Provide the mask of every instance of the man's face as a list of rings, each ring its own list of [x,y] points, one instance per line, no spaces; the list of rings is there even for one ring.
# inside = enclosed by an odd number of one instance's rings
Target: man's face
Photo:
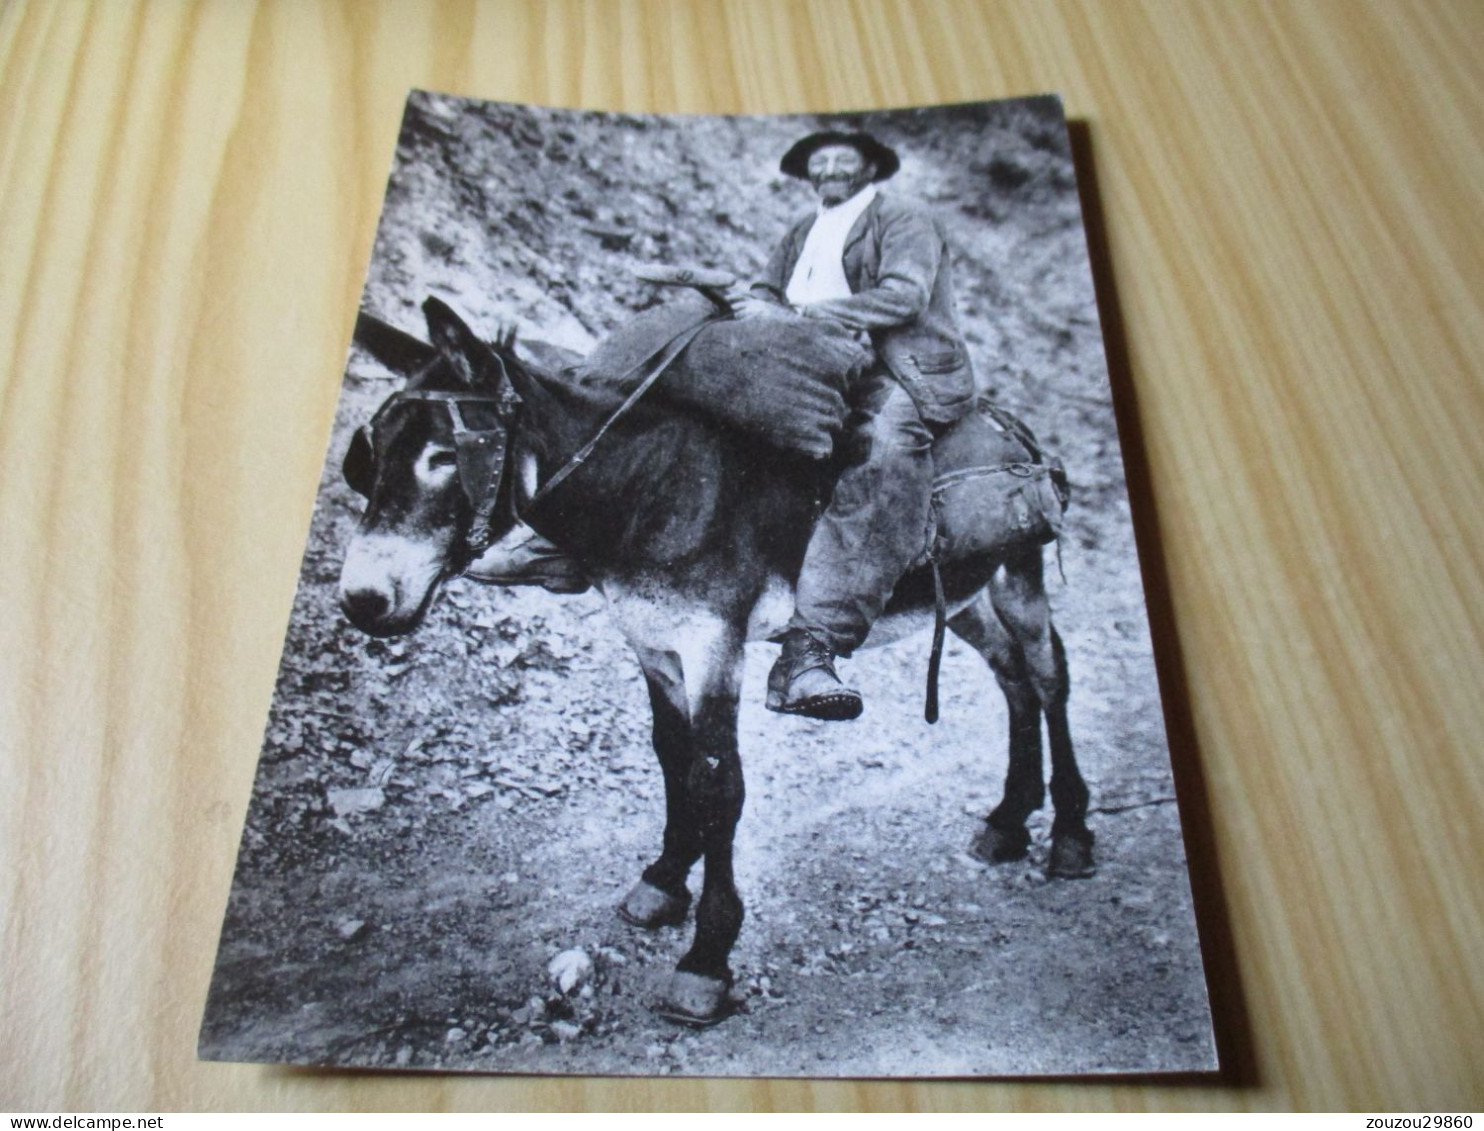
[[[809,179],[825,207],[832,207],[850,198],[872,181],[877,171],[874,163],[869,161],[852,145],[826,145],[816,150],[808,159],[807,170]]]

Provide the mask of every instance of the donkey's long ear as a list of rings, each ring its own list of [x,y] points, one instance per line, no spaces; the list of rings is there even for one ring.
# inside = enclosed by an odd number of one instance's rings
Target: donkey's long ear
[[[375,454],[369,426],[362,426],[354,434],[342,464],[342,474],[347,484],[358,494],[369,499],[376,480]]]
[[[481,340],[452,308],[437,298],[429,296],[423,306],[432,345],[443,360],[449,365],[460,384],[473,388],[486,387],[490,389],[497,387],[504,373],[502,365],[488,345]]]

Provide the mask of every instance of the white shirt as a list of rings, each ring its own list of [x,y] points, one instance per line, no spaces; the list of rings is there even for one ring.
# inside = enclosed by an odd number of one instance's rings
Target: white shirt
[[[843,268],[843,257],[845,242],[852,227],[877,195],[877,186],[873,182],[848,199],[831,207],[820,206],[817,217],[809,231],[785,291],[787,301],[796,306],[847,297],[852,293]]]

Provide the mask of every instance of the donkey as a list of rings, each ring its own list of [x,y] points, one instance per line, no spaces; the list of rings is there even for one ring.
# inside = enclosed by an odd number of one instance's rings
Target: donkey
[[[657,1008],[672,1020],[703,1026],[725,1017],[732,975],[727,963],[744,917],[733,874],[733,840],[745,793],[738,743],[738,703],[745,641],[768,638],[784,626],[811,526],[830,487],[828,470],[805,458],[791,459],[729,429],[647,398],[608,425],[612,404],[517,357],[512,333],[487,343],[446,305],[431,297],[424,305],[432,349],[405,335],[396,350],[360,339],[410,378],[356,435],[344,460],[345,479],[368,502],[341,569],[340,602],[349,621],[376,637],[407,633],[419,625],[443,580],[463,575],[479,578],[529,532],[516,517],[544,482],[567,476],[524,521],[581,563],[643,667],[653,713],[653,742],[666,786],[666,819],[661,850],[617,909],[626,922],[647,929],[684,924],[692,901],[686,878],[699,859],[705,862],[694,935]],[[1043,586],[1042,542],[1008,534],[993,552],[945,558],[938,585],[927,567],[904,577],[867,643],[881,644],[929,625],[940,596],[951,628],[989,663],[1008,704],[1009,755],[1004,794],[972,845],[978,856],[995,863],[1022,859],[1031,843],[1025,820],[1044,800],[1041,717],[1045,717],[1051,755],[1050,790],[1055,810],[1047,872],[1059,878],[1092,874],[1092,835],[1085,823],[1089,794],[1076,764],[1067,719],[1068,669]],[[574,469],[569,463],[605,425],[602,439]],[[1023,460],[1038,454],[1008,437]]]

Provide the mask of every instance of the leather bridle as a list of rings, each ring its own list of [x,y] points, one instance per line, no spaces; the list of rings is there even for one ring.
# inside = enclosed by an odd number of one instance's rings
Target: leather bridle
[[[378,422],[390,410],[406,402],[423,402],[444,406],[451,428],[460,485],[473,515],[462,549],[470,561],[478,557],[494,542],[494,525],[510,453],[510,437],[521,401],[506,382],[498,394],[484,394],[461,391],[410,389],[398,391],[385,400],[369,423],[358,428],[346,456],[343,471],[348,485],[367,498],[375,478],[375,430]],[[484,428],[471,427],[466,417],[466,409],[473,406],[492,406],[497,425]]]
[[[583,465],[612,427],[647,393],[697,335],[717,318],[714,314],[680,331],[616,382],[618,388],[628,387],[636,380],[624,401],[604,421],[598,429],[516,512],[514,502],[503,489],[511,448],[510,439],[522,402],[504,371],[494,394],[409,388],[392,394],[380,406],[370,422],[357,430],[345,459],[342,473],[352,489],[368,498],[375,479],[374,430],[378,420],[393,407],[412,400],[445,405],[452,428],[460,483],[474,515],[463,547],[466,557],[460,569],[478,557],[494,542],[495,517],[503,499],[510,504],[512,517],[525,520],[571,475]],[[498,425],[484,429],[470,428],[465,420],[462,405],[493,405]],[[503,372],[506,363],[496,355]]]

